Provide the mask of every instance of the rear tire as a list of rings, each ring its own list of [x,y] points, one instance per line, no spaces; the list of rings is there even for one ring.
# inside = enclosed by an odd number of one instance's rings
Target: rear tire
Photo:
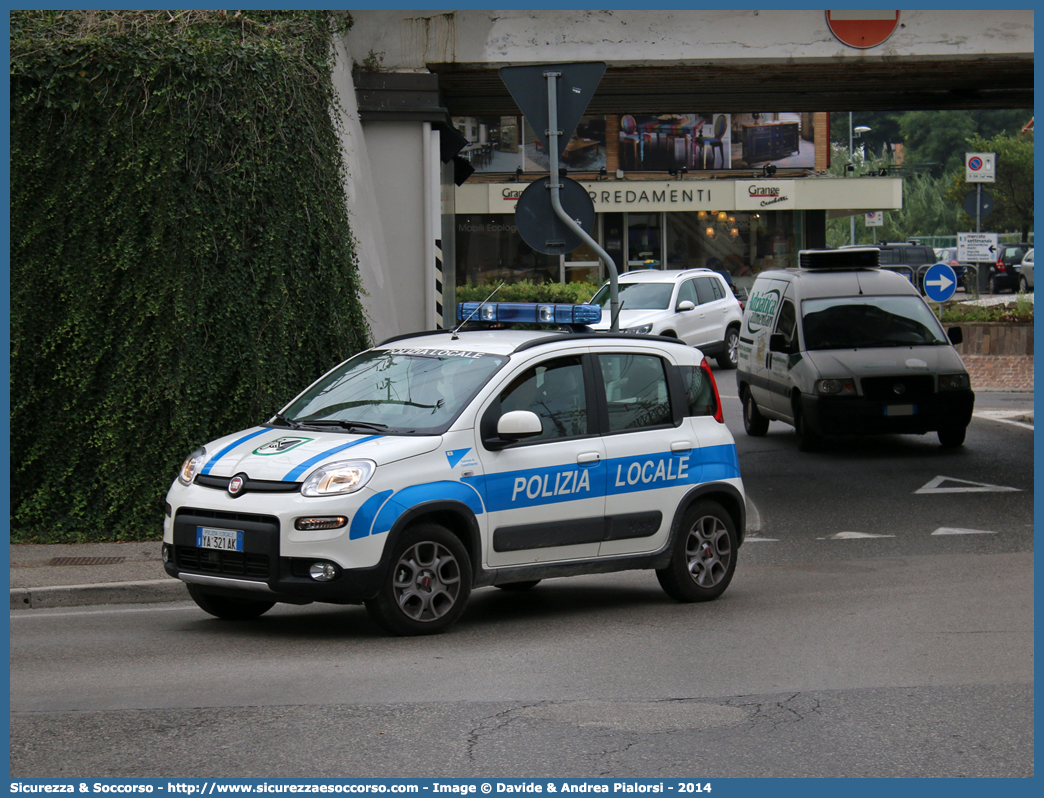
[[[739,343],[739,333],[738,329],[734,327],[730,327],[727,331],[725,336],[724,343],[725,348],[723,354],[715,358],[719,368],[724,370],[737,368],[739,361],[738,349]]]
[[[744,388],[742,396],[744,429],[748,435],[755,437],[761,437],[766,435],[769,427],[769,420],[760,414],[755,401],[752,396],[749,388]]]
[[[195,603],[203,610],[211,615],[224,620],[250,620],[258,617],[268,611],[275,605],[275,601],[232,598],[209,593],[199,586],[193,584],[187,584],[188,592]]]
[[[1020,291],[1025,294],[1031,291],[1026,276],[1020,276]]]
[[[738,539],[732,519],[716,501],[703,500],[697,502],[687,510],[672,546],[672,559],[667,567],[656,571],[658,581],[667,595],[678,601],[688,603],[714,600],[722,594],[731,582],[736,566]]]
[[[366,602],[366,607],[374,621],[385,630],[397,635],[423,635],[441,633],[461,616],[471,591],[472,569],[467,552],[460,540],[445,527],[432,523],[420,523],[405,530],[396,545],[388,571],[376,598]]]

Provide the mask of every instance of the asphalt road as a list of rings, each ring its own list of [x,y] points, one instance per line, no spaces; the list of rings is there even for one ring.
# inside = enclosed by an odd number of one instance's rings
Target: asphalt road
[[[746,438],[728,377],[719,373],[728,423],[735,429],[745,483],[758,511],[759,529],[742,549],[735,580],[721,601],[683,606],[667,600],[650,572],[549,580],[525,595],[482,588],[452,632],[426,640],[383,637],[361,608],[279,607],[254,623],[219,622],[186,603],[11,612],[11,777],[686,777],[1024,777],[1033,776],[1033,434],[1025,426],[977,417],[961,452],[944,452],[932,436],[851,440],[814,454],[800,454],[790,428],[774,423],[765,439]],[[978,409],[1032,407],[1032,396],[983,395]]]

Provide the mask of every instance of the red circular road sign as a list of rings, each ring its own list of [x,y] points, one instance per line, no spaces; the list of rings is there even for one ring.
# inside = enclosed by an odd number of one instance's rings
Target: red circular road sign
[[[888,39],[898,26],[900,11],[854,10],[826,10],[826,19],[828,26],[835,37],[845,45],[862,49],[878,46]]]
[[[982,168],[983,164],[982,160],[979,158],[974,156],[969,159],[968,164],[968,168],[974,171],[976,171]]]

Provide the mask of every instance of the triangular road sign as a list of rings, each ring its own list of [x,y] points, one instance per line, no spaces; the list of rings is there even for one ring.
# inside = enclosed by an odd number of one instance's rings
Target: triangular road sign
[[[579,63],[546,64],[510,67],[503,67],[498,71],[502,80],[524,116],[529,122],[545,150],[549,151],[547,131],[549,124],[547,73],[561,73],[557,80],[557,106],[558,126],[561,132],[558,142],[557,158],[560,160],[606,69],[605,62],[583,62]]]
[[[938,476],[914,493],[919,494],[960,493],[981,492],[1020,492],[1020,489],[946,477]],[[944,483],[960,483],[955,486],[941,487]]]

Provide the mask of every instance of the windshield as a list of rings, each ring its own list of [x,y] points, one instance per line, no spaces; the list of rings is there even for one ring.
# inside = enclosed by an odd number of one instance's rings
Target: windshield
[[[617,288],[622,309],[633,310],[660,310],[668,308],[674,287],[674,283],[620,283]],[[606,283],[595,295],[589,303],[604,307],[608,304],[610,297],[610,288]]]
[[[944,345],[948,342],[937,319],[918,296],[875,296],[808,300],[803,303],[803,328],[806,351],[823,350],[935,345]]]
[[[310,387],[283,412],[276,422],[357,432],[392,434],[435,434],[443,431],[490,376],[507,361],[507,357],[474,352],[427,349],[388,349],[365,352],[347,361]]]

